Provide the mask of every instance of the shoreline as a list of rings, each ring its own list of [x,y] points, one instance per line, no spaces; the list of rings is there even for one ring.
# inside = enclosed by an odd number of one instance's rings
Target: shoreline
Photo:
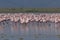
[[[60,13],[60,8],[0,8],[0,13],[22,13],[20,12],[25,13],[25,12],[28,13]]]

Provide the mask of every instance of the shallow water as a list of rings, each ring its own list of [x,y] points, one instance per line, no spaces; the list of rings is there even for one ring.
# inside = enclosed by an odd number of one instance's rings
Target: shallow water
[[[41,22],[35,22],[35,21],[27,23],[28,24],[25,23],[21,24],[20,21],[16,22],[16,23],[9,20],[5,21],[0,22],[0,40],[60,40],[60,23],[56,23],[48,22],[45,23]]]

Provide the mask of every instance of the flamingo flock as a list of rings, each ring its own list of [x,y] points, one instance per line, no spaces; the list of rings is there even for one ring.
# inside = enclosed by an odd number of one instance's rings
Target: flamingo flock
[[[9,19],[12,21],[17,22],[19,19],[21,23],[28,23],[30,21],[36,21],[45,22],[49,21],[57,23],[58,22],[60,22],[60,14],[57,14],[53,13],[52,14],[44,13],[46,14],[42,13],[38,14],[30,13],[18,13],[10,14],[12,13],[5,14],[1,13],[0,16],[0,22],[4,20],[8,20]]]

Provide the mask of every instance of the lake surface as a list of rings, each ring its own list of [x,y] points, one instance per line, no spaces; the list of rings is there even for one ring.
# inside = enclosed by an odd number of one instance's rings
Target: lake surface
[[[3,8],[16,7],[14,8],[19,7],[25,8],[23,7],[27,8],[25,7],[32,8],[30,7],[35,8],[45,8],[49,7],[53,8],[58,7],[59,9],[60,5],[60,0],[0,0],[0,7]]]
[[[60,40],[60,23],[46,22],[47,23],[39,22],[35,22],[35,21],[27,23],[28,24],[25,23],[21,24],[20,21],[16,22],[16,23],[9,20],[5,21],[0,22],[0,40]]]

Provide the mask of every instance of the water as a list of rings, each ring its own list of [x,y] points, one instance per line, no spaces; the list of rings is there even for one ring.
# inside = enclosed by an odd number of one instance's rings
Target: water
[[[60,0],[0,0],[0,7],[3,8],[16,7],[14,8],[19,7],[20,9],[20,7],[24,8],[25,7],[32,8],[30,7],[37,8],[45,8],[50,7],[55,8],[56,7],[57,8],[58,7],[59,9],[60,5]]]
[[[49,22],[45,23],[41,22],[35,22],[35,21],[27,23],[28,24],[25,23],[21,24],[20,21],[16,22],[16,23],[9,20],[5,21],[0,22],[0,40],[60,40],[60,23],[55,23]]]

